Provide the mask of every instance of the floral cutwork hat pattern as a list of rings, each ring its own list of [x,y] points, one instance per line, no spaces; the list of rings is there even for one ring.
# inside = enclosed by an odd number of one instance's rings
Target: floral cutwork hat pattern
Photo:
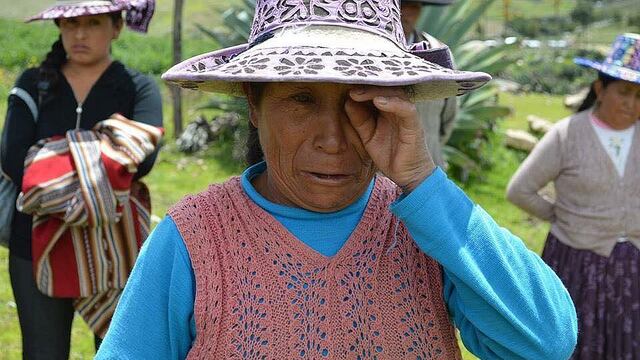
[[[82,16],[105,14],[122,11],[126,11],[125,23],[131,29],[138,32],[147,32],[149,24],[155,11],[155,0],[89,0],[85,1],[79,0],[58,0],[50,7],[36,15],[28,19],[27,22],[42,20],[54,20],[64,18],[70,18]]]
[[[186,88],[242,96],[241,83],[246,82],[326,82],[386,86],[410,86],[415,100],[441,98],[463,94],[483,85],[491,79],[486,73],[458,71],[450,68],[452,63],[450,52],[447,47],[431,49],[422,44],[406,45],[400,19],[399,0],[258,0],[249,43],[201,55],[174,66],[162,78]]]

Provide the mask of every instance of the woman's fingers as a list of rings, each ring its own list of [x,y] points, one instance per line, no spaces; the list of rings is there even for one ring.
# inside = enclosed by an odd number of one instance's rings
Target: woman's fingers
[[[110,116],[111,119],[123,121],[130,121],[126,117],[119,113],[115,113]]]
[[[416,130],[420,127],[417,116],[417,112],[414,104],[410,102],[407,93],[403,88],[393,87],[358,87],[350,91],[350,96],[353,101],[362,103],[367,102],[372,102],[377,110],[383,113],[384,117],[400,122],[400,126],[407,129]]]
[[[358,102],[362,102],[371,101],[376,97],[397,97],[402,99],[409,100],[409,98],[404,88],[396,87],[386,87],[373,86],[369,87],[358,87],[350,90],[350,95],[352,99]]]
[[[376,128],[375,109],[367,103],[357,102],[352,99],[348,99],[345,104],[345,111],[351,124],[356,131],[362,142],[366,145],[374,136]]]
[[[378,96],[373,99],[373,103],[379,111],[386,115],[390,115],[390,117],[394,117],[398,121],[399,125],[409,130],[419,130],[419,125],[417,119],[417,111],[414,104],[405,99],[394,97]]]

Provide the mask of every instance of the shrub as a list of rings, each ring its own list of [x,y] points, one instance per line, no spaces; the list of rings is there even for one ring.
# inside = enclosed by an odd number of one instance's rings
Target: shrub
[[[516,35],[533,38],[541,36],[558,35],[575,30],[575,24],[568,18],[564,16],[556,16],[537,18],[528,18],[517,16],[507,24],[508,29]]]
[[[584,57],[598,60],[604,57],[599,52],[583,50],[523,50],[511,55],[517,60],[516,65],[509,68],[499,76],[519,83],[524,91],[528,91],[561,95],[574,93],[590,84],[596,78],[593,70],[586,69],[573,63],[574,57]]]

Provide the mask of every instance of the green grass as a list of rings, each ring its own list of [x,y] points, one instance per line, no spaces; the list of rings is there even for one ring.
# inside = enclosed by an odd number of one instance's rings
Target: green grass
[[[528,18],[545,17],[555,15],[554,10],[554,0],[512,0],[509,9],[509,11],[512,17],[518,16]],[[495,0],[488,11],[487,18],[491,20],[504,20],[504,9],[502,0]],[[576,0],[562,0],[560,4],[558,15],[567,15],[572,11],[576,4]]]
[[[513,112],[512,116],[508,117],[500,126],[504,129],[515,129],[528,130],[528,124],[526,119],[528,115],[536,115],[554,122],[563,118],[569,115],[570,111],[563,107],[563,97],[536,93],[522,94],[516,94],[504,93],[500,95],[500,104],[512,108]]]

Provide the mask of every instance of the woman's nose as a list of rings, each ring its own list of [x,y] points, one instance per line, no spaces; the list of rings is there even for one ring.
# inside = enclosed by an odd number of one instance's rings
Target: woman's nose
[[[331,154],[336,154],[344,151],[347,147],[347,141],[345,132],[339,116],[333,112],[325,115],[321,121],[318,121],[316,134],[314,138],[314,146],[318,149]]]
[[[87,33],[86,29],[82,26],[78,26],[75,31],[75,35],[76,39],[81,40],[85,38]]]

